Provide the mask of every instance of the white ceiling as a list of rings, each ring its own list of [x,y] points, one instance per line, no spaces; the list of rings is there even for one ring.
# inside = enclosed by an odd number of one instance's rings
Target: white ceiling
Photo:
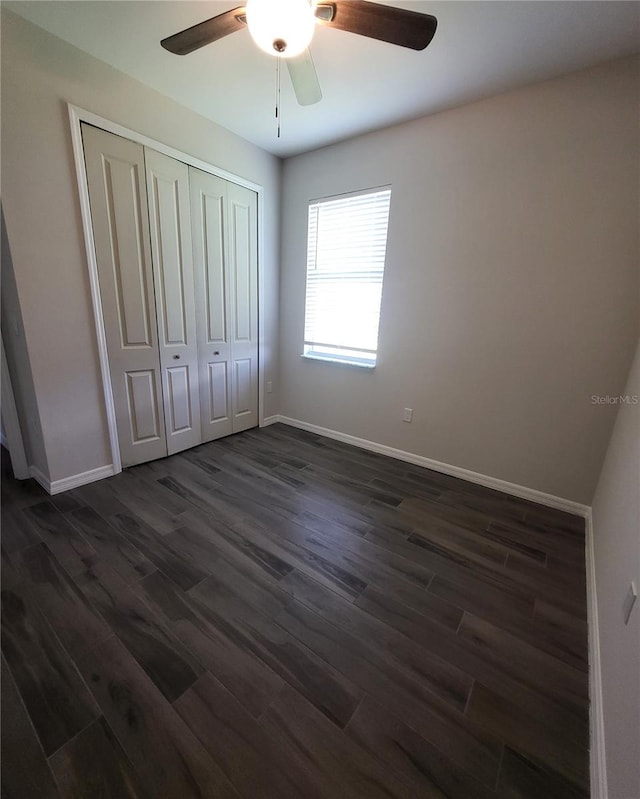
[[[275,59],[257,49],[246,29],[182,58],[168,53],[158,44],[162,38],[240,4],[243,0],[108,0],[19,0],[2,4],[54,34],[278,156],[286,157],[370,130],[417,117],[640,51],[640,2],[562,0],[493,2],[457,0],[406,2],[402,0],[386,3],[436,15],[439,24],[434,40],[425,51],[417,52],[335,30],[317,27],[311,49],[324,95],[320,104],[304,107],[297,106],[287,72],[283,69],[281,138],[277,139],[274,115]]]

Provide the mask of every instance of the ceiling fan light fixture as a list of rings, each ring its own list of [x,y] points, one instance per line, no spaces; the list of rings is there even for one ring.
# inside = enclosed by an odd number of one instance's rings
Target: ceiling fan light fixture
[[[288,58],[298,55],[306,49],[311,41],[315,26],[314,3],[307,0],[247,0],[246,7],[247,24],[252,37],[258,46],[267,53]]]

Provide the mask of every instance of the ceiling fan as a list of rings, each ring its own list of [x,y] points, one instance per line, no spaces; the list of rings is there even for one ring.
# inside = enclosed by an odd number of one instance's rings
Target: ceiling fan
[[[308,46],[311,41],[316,24],[357,34],[415,50],[423,50],[433,38],[438,22],[434,16],[362,0],[334,0],[327,2],[308,0],[247,0],[246,6],[232,9],[161,40],[162,47],[176,55],[186,55],[247,26],[257,45],[269,54],[285,58],[298,103],[307,106],[317,102],[323,97]]]

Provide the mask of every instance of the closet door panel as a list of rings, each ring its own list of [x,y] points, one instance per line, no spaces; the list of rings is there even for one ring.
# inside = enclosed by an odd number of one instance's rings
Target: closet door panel
[[[187,365],[179,367],[171,367],[167,369],[167,375],[170,422],[169,429],[175,433],[192,430],[194,426],[194,421],[191,409],[192,404],[191,391],[191,371]]]
[[[167,455],[161,398],[159,351],[155,318],[155,309],[143,148],[130,141],[83,123],[82,133],[96,255],[121,461],[125,467]]]
[[[192,254],[188,167],[181,162],[147,148],[145,152],[149,213],[155,284],[155,298],[163,392],[168,455],[201,443],[200,406],[198,387],[198,365]]]
[[[139,444],[156,439],[160,436],[161,430],[157,408],[159,404],[156,389],[156,383],[153,371],[126,372],[127,399],[129,406],[129,416],[131,423],[131,437],[134,443]]]
[[[229,283],[226,268],[226,181],[190,167],[190,179],[197,325],[202,433],[202,441],[209,441],[230,434],[232,430],[231,403],[231,382],[229,378],[229,360],[230,356]]]
[[[255,192],[228,182],[228,192],[229,226],[227,256],[229,281],[231,285],[231,303],[232,325],[231,354],[233,378],[232,405],[232,430],[236,432],[256,426],[258,422],[258,312],[257,289],[257,196]]]
[[[227,282],[224,268],[225,262],[223,247],[225,238],[223,228],[224,223],[223,196],[210,196],[204,195],[202,199],[203,205],[203,222],[205,228],[203,232],[204,260],[206,340],[208,344],[228,345],[227,302]]]
[[[235,417],[239,418],[251,413],[253,396],[252,387],[252,364],[250,359],[234,359],[234,394],[235,402],[234,409]]]
[[[209,407],[210,417],[209,421],[212,423],[229,419],[228,399],[230,395],[230,391],[228,383],[227,366],[227,362],[214,362],[208,364],[208,373]]]

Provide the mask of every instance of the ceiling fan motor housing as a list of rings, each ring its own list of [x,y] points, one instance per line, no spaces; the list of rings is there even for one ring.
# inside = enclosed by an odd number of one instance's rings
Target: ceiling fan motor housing
[[[246,17],[249,30],[254,40],[259,47],[272,55],[278,55],[286,57],[294,57],[306,49],[313,35],[316,19],[314,13],[314,8],[308,0],[246,0]]]

